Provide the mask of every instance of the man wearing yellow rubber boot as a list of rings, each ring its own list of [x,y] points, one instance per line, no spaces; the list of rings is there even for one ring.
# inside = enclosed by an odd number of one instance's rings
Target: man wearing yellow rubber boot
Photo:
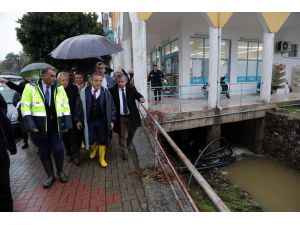
[[[91,80],[92,85],[85,88],[81,90],[80,95],[80,99],[78,99],[77,104],[75,116],[75,120],[77,121],[77,128],[80,129],[84,128],[84,137],[86,149],[90,151],[90,158],[93,159],[96,155],[98,149],[99,151],[99,162],[102,167],[107,167],[107,162],[106,164],[105,157],[106,147],[110,140],[111,129],[113,128],[113,124],[115,121],[115,108],[114,103],[112,97],[110,93],[107,89],[102,86],[103,75],[97,72],[92,75]],[[105,68],[103,63],[103,68]]]

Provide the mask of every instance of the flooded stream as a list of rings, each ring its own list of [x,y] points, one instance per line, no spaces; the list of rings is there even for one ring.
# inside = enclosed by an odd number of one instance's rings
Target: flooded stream
[[[254,158],[250,159],[244,159],[222,168],[222,171],[226,171],[227,175],[231,182],[238,185],[242,189],[250,193],[254,200],[263,207],[264,211],[271,211],[275,212],[280,211],[295,211],[300,212],[300,171],[285,166],[274,160],[258,158]]]

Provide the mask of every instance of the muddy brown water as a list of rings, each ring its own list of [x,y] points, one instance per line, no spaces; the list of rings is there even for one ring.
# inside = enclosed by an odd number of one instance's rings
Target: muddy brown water
[[[251,195],[253,200],[263,207],[264,211],[278,212],[279,211],[285,211],[300,212],[300,170],[293,169],[281,164],[277,161],[268,159],[256,158],[252,159],[243,159],[223,168],[222,169],[231,181],[233,183],[237,185],[242,189],[246,191]]]

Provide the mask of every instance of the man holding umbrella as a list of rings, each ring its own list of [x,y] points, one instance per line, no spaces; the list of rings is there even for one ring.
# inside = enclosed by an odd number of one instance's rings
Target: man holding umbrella
[[[63,171],[64,149],[61,139],[62,132],[67,132],[72,126],[72,121],[70,113],[70,109],[67,96],[63,87],[63,86],[56,84],[56,72],[51,68],[46,68],[42,70],[42,78],[37,81],[37,83],[31,83],[26,85],[21,100],[21,108],[24,124],[27,130],[31,132],[39,150],[40,159],[48,176],[46,180],[44,181],[43,186],[47,188],[51,187],[55,179],[54,174],[51,157],[51,152],[53,152],[58,176],[61,182],[65,182],[69,179]]]

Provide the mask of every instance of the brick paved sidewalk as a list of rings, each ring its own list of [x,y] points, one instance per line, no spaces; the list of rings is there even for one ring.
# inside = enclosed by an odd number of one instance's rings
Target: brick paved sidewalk
[[[82,161],[82,165],[78,167],[71,163],[65,162],[64,169],[69,178],[68,182],[63,184],[57,178],[54,184],[49,190],[42,187],[42,183],[46,175],[34,148],[22,150],[21,147],[22,143],[17,144],[18,150],[17,155],[11,156],[11,165],[10,169],[11,179],[11,186],[14,202],[14,211],[49,211],[53,212],[58,211],[100,212],[109,211],[147,211],[147,205],[144,190],[138,172],[135,152],[132,150],[128,161],[123,161],[120,156],[119,150],[117,144],[118,139],[114,136],[111,149],[107,152],[106,157],[108,167],[104,169],[99,166],[98,159],[98,155],[94,160],[90,160],[84,150],[81,153]]]

